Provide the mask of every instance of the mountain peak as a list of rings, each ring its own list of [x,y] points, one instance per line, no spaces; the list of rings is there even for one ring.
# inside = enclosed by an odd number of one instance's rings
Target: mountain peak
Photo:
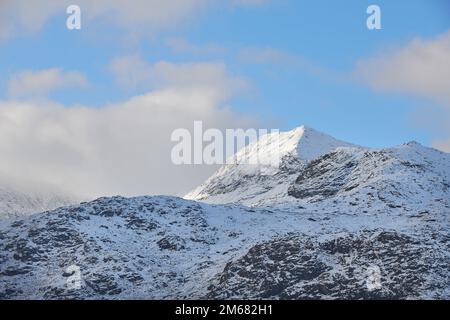
[[[411,146],[422,146],[420,143],[414,140],[407,142],[406,145]]]
[[[268,156],[278,156],[281,158],[288,155],[294,156],[304,162],[308,162],[339,147],[355,147],[355,145],[342,141],[336,139],[329,135],[325,134],[305,125],[302,125],[290,131],[275,133],[270,133],[262,136],[256,141],[239,151],[235,156],[239,163],[243,163],[243,158],[248,160],[249,155]],[[278,139],[274,139],[276,134],[278,134]]]
[[[339,147],[355,147],[357,146],[337,139],[327,134],[323,133],[305,125],[303,125],[290,132],[298,136],[298,141],[296,150],[297,156],[300,160],[307,162],[315,159],[320,156],[325,154]]]
[[[288,133],[292,133],[297,135],[301,137],[302,136],[309,133],[312,134],[319,133],[324,134],[309,126],[303,124],[289,131],[286,132]]]
[[[223,166],[203,184],[186,195],[184,199],[200,200],[212,203],[224,203],[239,202],[250,205],[264,201],[269,201],[274,198],[287,196],[287,186],[295,180],[303,167],[313,160],[340,147],[355,147],[354,145],[344,142],[303,125],[290,131],[284,132],[270,133],[262,136],[256,141],[236,153],[233,164]],[[279,163],[279,166],[264,166],[270,163]],[[259,163],[256,165],[245,165],[249,163]]]

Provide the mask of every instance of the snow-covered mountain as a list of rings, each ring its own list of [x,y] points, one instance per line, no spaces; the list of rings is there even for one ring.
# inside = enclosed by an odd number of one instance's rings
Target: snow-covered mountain
[[[425,215],[431,211],[441,213],[450,211],[450,154],[427,148],[415,142],[411,142],[398,147],[374,150],[368,149],[340,148],[310,162],[300,174],[294,183],[289,187],[288,194],[297,199],[306,206],[311,205],[338,211],[345,209],[356,212],[400,210],[406,212],[415,212]]]
[[[75,204],[80,202],[78,198],[67,194],[55,188],[44,185],[39,186],[35,184],[29,185],[22,181],[19,183],[13,183],[8,180],[0,180],[0,219],[21,216],[55,209],[64,206]]]
[[[436,212],[448,211],[450,206],[450,155],[414,142],[397,147],[381,149],[370,149],[345,143],[306,127],[301,127],[290,132],[282,133],[280,146],[283,156],[279,169],[270,174],[261,174],[257,166],[252,166],[236,164],[223,166],[201,186],[188,194],[184,198],[216,204],[239,203],[254,207],[264,207],[301,208],[308,211],[314,210],[345,211],[359,212],[364,211],[382,211],[398,209],[426,213],[432,210]],[[240,152],[245,154],[255,150],[271,150],[264,145],[265,137]]]
[[[296,179],[308,162],[339,147],[357,147],[349,143],[344,142],[305,126],[302,126],[291,131],[279,133],[278,140],[273,138],[274,133],[263,136],[257,141],[242,149],[236,154],[234,163],[222,166],[218,171],[199,187],[184,196],[185,199],[214,203],[240,203],[250,206],[258,206],[280,201],[288,196],[287,189]],[[261,161],[262,164],[248,164],[255,163],[248,160],[257,157],[262,158],[279,157],[279,167],[268,167],[263,164],[272,162],[269,160]]]
[[[187,197],[198,201],[172,197],[104,198],[29,216],[0,221],[0,299],[56,299],[75,298],[79,299],[230,298],[318,299],[427,298],[450,299],[450,155],[413,142],[398,147],[382,149],[369,149],[345,143],[306,127],[280,134],[281,165],[276,169],[242,164],[257,151],[270,158],[275,152],[268,135],[236,154],[237,164],[225,166]],[[80,288],[73,288],[74,277],[78,277]]]
[[[450,298],[450,291],[448,214],[434,214],[426,218],[413,214],[400,214],[364,213],[353,215],[322,212],[304,213],[250,208],[236,205],[211,205],[170,197],[143,197],[130,199],[116,197],[99,199],[92,202],[13,220],[0,221],[0,299],[75,299],[236,298],[272,298],[279,299],[316,298]]]

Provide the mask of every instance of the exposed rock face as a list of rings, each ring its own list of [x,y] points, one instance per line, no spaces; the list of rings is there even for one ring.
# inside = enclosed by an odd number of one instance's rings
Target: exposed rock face
[[[318,159],[311,161],[300,174],[293,185],[288,190],[289,195],[299,199],[308,199],[312,198],[320,200],[332,197],[342,190],[349,191],[358,186],[356,185],[350,185],[350,175],[354,172],[358,165],[358,161],[355,157],[353,153],[347,153],[345,149],[344,151],[337,151],[329,153]]]
[[[170,197],[105,198],[30,216],[0,220],[0,299],[175,299],[179,298],[330,299],[398,299],[420,298],[450,299],[450,155],[412,143],[394,148],[375,150],[351,146],[304,127],[282,135],[282,160],[279,167],[268,173],[265,168],[242,165],[226,166],[190,195],[192,199],[221,204],[209,204]],[[265,139],[243,151],[272,150]]]
[[[443,236],[435,240],[418,239],[394,232],[365,231],[357,234],[337,235],[327,240],[319,240],[315,237],[303,235],[291,235],[280,237],[253,247],[242,257],[228,263],[209,288],[208,298],[263,299],[398,299],[421,298],[423,291],[440,291],[434,298],[443,298],[449,285],[450,257],[446,248],[450,243],[450,238]]]
[[[0,228],[0,297],[4,299],[19,298],[57,299],[72,298],[115,298],[126,292],[126,297],[153,297],[148,292],[168,285],[166,281],[172,280],[171,286],[179,285],[183,281],[183,272],[165,274],[166,266],[174,261],[164,257],[166,251],[173,255],[184,250],[187,241],[190,246],[189,250],[194,249],[196,243],[203,241],[208,244],[214,234],[204,222],[202,208],[192,203],[179,204],[178,199],[166,198],[159,199],[145,198],[132,200],[116,197],[99,199],[89,203],[40,214],[17,220],[3,222]],[[72,274],[66,268],[76,265],[80,270],[82,285],[78,290],[70,289],[66,281]],[[183,236],[189,235],[188,241],[176,234],[177,227],[182,227],[185,232]]]
[[[99,199],[92,202],[13,220],[6,220],[0,223],[0,299],[92,299],[263,298],[290,299],[341,298],[345,299],[396,298],[450,298],[450,288],[448,216],[434,214],[425,221],[422,216],[412,217],[395,213],[346,215],[340,214],[269,210],[237,206],[207,205],[170,197],[145,197],[128,199],[116,197]],[[369,290],[367,284],[370,268],[379,268],[380,287]],[[70,287],[78,269],[80,288]]]
[[[262,167],[239,164],[224,166],[203,184],[185,197],[193,200],[219,204],[238,203],[254,207],[273,207],[286,209],[303,208],[308,211],[326,211],[352,213],[397,210],[419,214],[450,212],[450,155],[434,149],[424,147],[414,141],[398,147],[379,149],[372,149],[355,146],[335,139],[309,128],[302,127],[290,132],[283,133],[279,148],[281,156],[280,166],[270,174],[262,174]],[[259,151],[270,155],[274,148],[267,143],[267,138],[263,138],[249,146],[236,155],[237,159]]]
[[[336,150],[310,162],[300,174],[294,183],[289,187],[288,194],[293,197],[309,203],[339,204],[361,211],[369,211],[375,208],[379,210],[386,210],[399,208],[403,210],[421,212],[429,211],[444,212],[450,212],[450,155],[431,149],[423,147],[415,143],[411,143],[396,148],[376,150],[369,150],[349,148],[340,148]]]
[[[237,153],[234,157],[235,163],[225,165],[203,184],[188,194],[183,198],[191,200],[202,201],[209,203],[240,203],[250,206],[260,206],[282,201],[288,197],[287,189],[295,180],[308,162],[339,147],[350,147],[354,145],[339,140],[310,128],[303,126],[289,132],[281,132],[278,139],[274,139],[272,134],[262,137],[257,141]],[[274,157],[279,157],[278,166],[271,167],[264,166],[264,161],[260,164],[249,164],[249,159],[263,159],[267,160]]]

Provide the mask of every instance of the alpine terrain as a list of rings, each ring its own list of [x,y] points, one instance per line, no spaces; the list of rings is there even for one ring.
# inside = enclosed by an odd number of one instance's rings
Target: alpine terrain
[[[256,152],[265,157],[276,156],[268,134],[236,154],[237,163],[223,166],[210,178],[183,198],[162,196],[127,198],[120,197],[104,198],[21,217],[0,220],[0,299],[9,299],[275,299],[450,299],[450,155],[412,142],[396,147],[381,149],[371,149],[343,142],[304,126],[281,134],[277,155],[281,160],[278,168],[247,164],[244,160]]]

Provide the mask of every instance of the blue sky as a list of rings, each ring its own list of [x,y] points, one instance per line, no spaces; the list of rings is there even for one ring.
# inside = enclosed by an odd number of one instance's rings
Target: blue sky
[[[445,0],[348,0],[344,1],[254,0],[228,0],[114,1],[99,0],[94,3],[80,0],[82,29],[69,31],[66,27],[66,1],[43,0],[38,5],[23,1],[8,1],[0,6],[0,105],[9,117],[4,128],[13,121],[21,129],[12,135],[4,136],[8,170],[17,163],[17,172],[22,173],[25,167],[48,176],[50,171],[55,174],[49,182],[59,185],[58,176],[69,171],[66,164],[76,166],[90,180],[94,162],[104,170],[104,175],[99,177],[101,193],[173,193],[163,188],[149,189],[141,180],[153,178],[163,171],[155,161],[154,171],[142,176],[146,163],[136,163],[134,175],[124,171],[131,166],[112,150],[122,144],[120,152],[132,154],[136,159],[148,157],[141,154],[142,149],[129,147],[142,135],[155,135],[159,140],[144,141],[152,150],[159,150],[159,162],[167,162],[169,151],[161,146],[169,143],[170,130],[147,131],[146,127],[170,123],[169,127],[187,125],[187,121],[208,119],[209,124],[222,128],[253,124],[285,130],[305,124],[343,140],[370,147],[383,147],[397,145],[413,140],[450,151],[450,41],[450,3]],[[366,8],[374,3],[381,8],[382,30],[368,30]],[[174,174],[173,179],[199,183],[212,172],[194,172]],[[149,124],[142,120],[140,111],[126,112],[136,103],[149,104]],[[24,160],[34,156],[38,147],[43,150],[39,164]],[[23,116],[22,102],[31,103],[29,118]],[[77,180],[81,175],[74,170],[74,177],[63,176],[65,180]],[[124,131],[124,136],[108,134],[117,129]],[[126,140],[127,133],[134,130],[134,140]],[[129,188],[124,192],[119,188],[128,183]],[[101,188],[105,186],[113,186],[108,192]],[[107,109],[114,104],[119,111]],[[102,118],[113,119],[104,124]],[[123,175],[113,175],[123,169]],[[181,113],[178,104],[185,108]]]
[[[367,16],[365,10],[372,1],[298,1],[280,0],[256,6],[241,7],[226,5],[213,5],[178,28],[168,28],[149,38],[141,39],[129,46],[122,39],[124,32],[113,25],[92,33],[87,21],[81,31],[68,31],[65,27],[66,14],[62,12],[52,17],[38,34],[22,35],[0,45],[1,98],[7,99],[7,83],[10,75],[24,69],[36,70],[56,67],[84,72],[92,85],[87,89],[68,89],[53,93],[52,98],[67,105],[82,104],[96,107],[116,101],[124,100],[137,93],[129,90],[117,90],[108,70],[108,63],[116,56],[138,53],[150,61],[164,60],[174,62],[209,61],[224,61],[231,73],[247,77],[254,89],[251,94],[234,97],[232,104],[234,108],[257,115],[265,119],[277,118],[283,130],[304,123],[347,140],[370,146],[394,145],[413,139],[428,145],[437,133],[415,125],[409,116],[417,107],[431,102],[405,96],[379,93],[347,78],[358,60],[372,55],[383,48],[402,45],[416,37],[430,38],[449,30],[449,6],[444,0],[376,1],[382,11],[382,30],[368,31],[365,23]],[[245,47],[273,48],[302,58],[336,76],[338,79],[314,73],[304,66],[269,63],[253,63],[239,59],[238,52]],[[199,46],[206,43],[213,43],[225,48],[224,52],[204,55],[174,52],[166,44],[166,39],[176,37]]]

